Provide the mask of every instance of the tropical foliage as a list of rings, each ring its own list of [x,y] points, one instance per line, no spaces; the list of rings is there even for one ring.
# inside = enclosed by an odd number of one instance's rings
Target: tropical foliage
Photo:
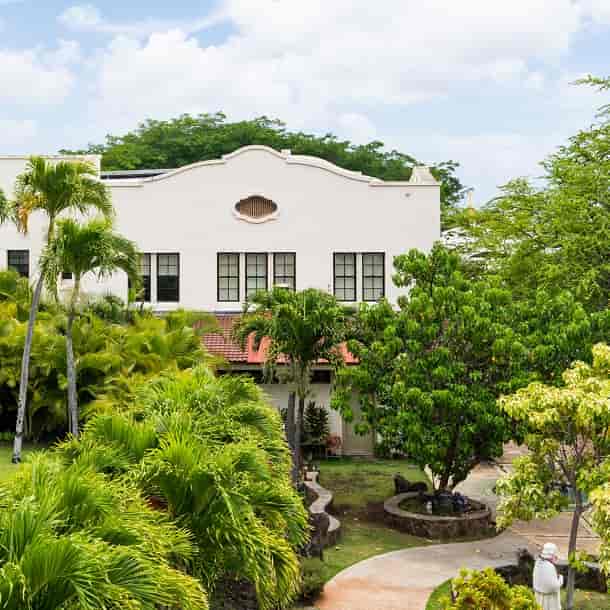
[[[533,592],[527,587],[519,585],[511,587],[493,569],[489,568],[482,571],[462,570],[459,577],[455,578],[451,581],[455,601],[446,600],[445,610],[471,610],[475,608],[479,610],[541,610],[536,601]]]
[[[579,132],[542,164],[545,178],[542,187],[520,178],[512,181],[503,187],[501,196],[492,200],[479,211],[472,210],[462,215],[461,223],[467,237],[459,242],[472,261],[478,261],[477,272],[500,274],[516,297],[527,298],[540,287],[552,293],[569,290],[591,310],[607,308],[610,300],[610,165],[610,105],[600,111],[595,124]],[[609,80],[587,79],[587,83],[603,89],[609,89]]]
[[[120,170],[162,168],[174,168],[199,161],[216,159],[246,145],[265,145],[278,150],[289,149],[295,154],[316,156],[348,169],[386,180],[406,180],[410,177],[412,166],[419,164],[414,157],[395,150],[387,151],[382,142],[374,141],[364,145],[356,145],[346,140],[340,140],[331,134],[317,136],[300,132],[289,132],[283,122],[262,117],[247,121],[228,122],[224,113],[195,115],[185,115],[166,121],[147,120],[134,131],[121,136],[108,135],[104,144],[90,145],[86,151],[61,151],[65,153],[81,153],[102,154],[102,167],[107,170]],[[458,164],[452,161],[438,163],[431,171],[442,182],[441,191],[442,204],[448,218],[461,199],[463,187],[455,174]]]
[[[307,518],[301,499],[291,486],[289,476],[290,456],[284,440],[279,413],[266,403],[261,392],[250,379],[230,376],[216,377],[206,367],[199,367],[192,371],[163,376],[138,388],[131,410],[119,413],[98,415],[88,422],[80,439],[65,442],[59,452],[76,466],[94,468],[116,482],[135,480],[144,495],[166,510],[169,516],[192,531],[198,551],[193,560],[193,572],[211,593],[224,578],[237,578],[253,584],[262,610],[286,606],[297,592],[300,572],[296,551],[307,540]]]
[[[288,405],[286,427],[288,440],[293,452],[293,479],[296,483],[299,461],[306,400],[309,392],[313,366],[323,360],[335,365],[344,362],[339,346],[345,338],[347,312],[336,300],[334,296],[316,289],[312,289],[296,292],[280,288],[276,288],[269,292],[260,291],[246,304],[244,314],[236,326],[235,334],[243,344],[252,335],[256,349],[265,341],[265,364],[268,376],[272,379],[279,373],[280,378],[291,385],[291,394]],[[295,397],[298,398],[298,410],[295,410]]]
[[[56,222],[61,214],[67,212],[74,212],[85,214],[91,211],[96,211],[107,217],[113,216],[113,209],[106,187],[97,179],[95,167],[89,163],[77,161],[51,163],[40,157],[32,157],[29,161],[25,172],[19,175],[16,182],[14,197],[9,206],[11,217],[20,231],[27,235],[30,217],[34,214],[44,214],[48,223],[44,245],[50,244],[53,240]],[[29,387],[30,361],[35,324],[45,279],[41,273],[37,279],[31,301],[26,334],[23,347],[20,374],[18,406],[16,419],[13,461],[20,462]]]
[[[74,323],[73,335],[78,401],[86,418],[91,413],[125,408],[131,401],[134,384],[151,378],[162,371],[188,369],[202,362],[215,363],[202,349],[199,333],[213,328],[211,317],[178,310],[160,319],[147,312],[128,311],[113,298],[110,304],[104,299],[94,301],[83,308]],[[25,420],[25,438],[53,437],[67,428],[67,370],[65,337],[67,317],[63,309],[53,303],[44,303],[34,330],[28,395],[29,405]],[[0,430],[14,430],[19,386],[21,358],[26,335],[30,293],[27,281],[13,272],[0,272],[0,419]],[[110,316],[106,320],[97,314]],[[200,326],[194,330],[196,321]]]
[[[506,526],[516,519],[550,518],[569,502],[566,495],[561,493],[561,485],[569,485],[574,497],[574,508],[568,549],[570,558],[575,559],[578,529],[581,516],[589,507],[586,495],[598,486],[607,482],[607,471],[603,468],[610,453],[610,348],[602,343],[593,348],[593,365],[577,362],[563,374],[564,385],[560,387],[534,383],[510,396],[501,397],[499,404],[513,420],[521,423],[527,431],[525,441],[531,453],[516,462],[513,474],[497,483],[498,494],[505,497],[499,508],[499,526]],[[574,569],[571,565],[568,574],[568,609],[573,608],[574,582]],[[602,510],[604,502],[600,495],[595,495]],[[603,524],[604,517],[599,516],[598,523]]]
[[[74,284],[67,309],[66,336],[66,349],[68,397],[69,430],[75,437],[79,436],[79,416],[77,392],[76,369],[73,345],[73,329],[81,297],[81,282],[86,274],[95,274],[99,280],[122,270],[132,282],[138,282],[138,251],[136,245],[114,231],[110,220],[104,219],[93,220],[82,225],[71,219],[59,220],[56,235],[47,246],[40,261],[41,272],[51,292],[56,293],[59,275],[66,272],[73,278]]]
[[[206,596],[199,582],[185,573],[197,555],[193,539],[187,531],[174,525],[166,514],[152,509],[134,485],[125,479],[117,480],[96,471],[83,460],[64,467],[56,455],[40,454],[32,457],[8,487],[0,488],[0,607],[6,610],[60,610],[72,608],[96,610],[100,608],[154,610],[160,605],[185,610],[206,609]]]
[[[437,243],[428,256],[415,250],[395,259],[395,284],[410,287],[409,295],[399,301],[400,308],[396,312],[388,302],[362,306],[353,327],[354,339],[347,344],[361,364],[339,371],[333,405],[350,419],[352,391],[358,392],[366,424],[382,435],[384,451],[406,453],[419,465],[432,471],[437,489],[450,489],[460,482],[479,461],[498,456],[507,438],[520,435],[520,431],[498,407],[496,401],[500,394],[512,391],[535,379],[556,382],[561,379],[561,372],[577,355],[590,360],[590,347],[610,329],[609,311],[589,315],[567,292],[554,297],[543,291],[536,292],[533,302],[516,301],[499,280],[470,280],[458,256]]]

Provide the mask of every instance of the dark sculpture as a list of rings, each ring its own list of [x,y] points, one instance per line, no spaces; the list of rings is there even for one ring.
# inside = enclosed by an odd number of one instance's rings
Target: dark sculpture
[[[427,492],[427,486],[425,482],[416,482],[412,483],[405,478],[399,474],[395,474],[394,477],[395,495],[406,493],[412,493],[416,492],[421,494]]]

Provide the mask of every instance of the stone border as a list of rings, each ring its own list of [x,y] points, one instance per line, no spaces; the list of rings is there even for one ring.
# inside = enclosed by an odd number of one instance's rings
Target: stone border
[[[416,498],[420,495],[416,491],[395,495],[384,502],[384,510],[387,522],[400,531],[416,536],[436,540],[442,540],[466,537],[479,537],[488,533],[492,526],[490,509],[484,504],[469,498],[470,503],[482,507],[478,510],[458,516],[440,516],[415,513],[403,510],[399,506],[404,500]]]
[[[308,509],[311,514],[327,514],[329,518],[329,527],[324,543],[324,547],[335,545],[339,540],[341,532],[341,523],[337,518],[327,512],[327,510],[332,504],[333,500],[333,496],[331,492],[323,487],[317,482],[319,472],[308,472],[304,481],[307,497],[311,502]]]

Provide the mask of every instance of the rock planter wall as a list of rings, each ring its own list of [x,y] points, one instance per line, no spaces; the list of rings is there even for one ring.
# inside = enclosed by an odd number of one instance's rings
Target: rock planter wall
[[[332,515],[328,514],[327,509],[332,505],[333,497],[332,493],[320,485],[317,480],[318,476],[318,472],[309,472],[305,481],[305,487],[307,500],[310,504],[308,509],[311,515],[327,515],[329,523],[328,530],[321,545],[325,548],[336,544],[340,538],[341,528],[341,524],[339,520]]]
[[[384,509],[386,521],[396,529],[415,536],[438,540],[443,540],[467,537],[480,537],[488,534],[492,528],[491,512],[488,507],[469,498],[471,505],[481,509],[459,515],[453,516],[441,516],[416,513],[404,510],[399,506],[403,501],[417,498],[419,494],[413,492],[395,495],[384,502]]]

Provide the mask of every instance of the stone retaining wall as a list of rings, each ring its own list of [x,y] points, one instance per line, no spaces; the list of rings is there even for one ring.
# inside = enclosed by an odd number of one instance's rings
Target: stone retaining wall
[[[437,540],[446,540],[467,537],[481,537],[487,535],[492,528],[491,513],[488,507],[481,503],[470,499],[471,505],[480,506],[480,510],[454,516],[441,516],[416,513],[403,510],[399,505],[405,500],[417,498],[419,493],[404,493],[393,496],[384,502],[384,509],[386,520],[389,524],[399,530],[412,535]]]
[[[333,496],[331,492],[320,485],[317,480],[318,476],[318,472],[311,472],[307,473],[308,478],[304,481],[307,498],[310,503],[308,510],[312,514],[327,514],[329,519],[329,527],[323,545],[325,547],[334,545],[339,541],[341,530],[341,524],[339,520],[332,515],[328,514],[327,510],[332,504],[333,500]]]

